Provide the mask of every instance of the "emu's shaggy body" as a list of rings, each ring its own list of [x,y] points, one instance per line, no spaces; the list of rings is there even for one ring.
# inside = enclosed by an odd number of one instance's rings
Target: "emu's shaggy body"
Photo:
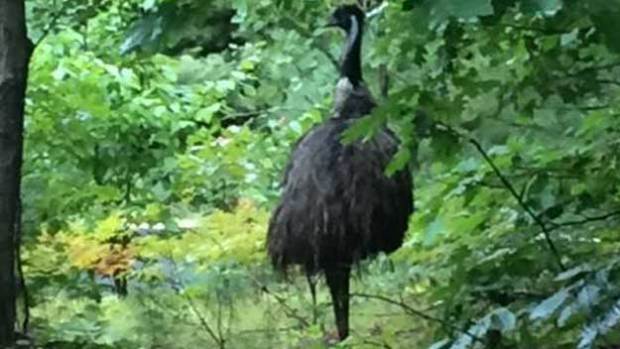
[[[274,212],[269,226],[268,239],[268,251],[275,266],[283,269],[292,264],[303,265],[308,273],[348,266],[361,259],[379,252],[391,252],[401,246],[413,204],[411,175],[406,169],[388,177],[383,173],[396,151],[398,144],[392,133],[384,129],[368,142],[357,142],[347,145],[341,144],[341,134],[353,121],[345,119],[330,119],[312,130],[300,140],[293,152],[285,174],[281,202]]]
[[[410,172],[406,168],[388,178],[383,172],[397,151],[398,141],[388,129],[381,130],[370,141],[345,144],[341,142],[342,134],[356,119],[370,113],[376,104],[363,82],[361,67],[361,47],[365,14],[355,5],[346,5],[338,8],[332,15],[330,23],[344,30],[347,34],[341,65],[341,76],[336,87],[333,112],[330,119],[309,131],[296,145],[285,173],[281,201],[274,212],[270,221],[267,239],[268,251],[274,265],[281,270],[294,263],[303,266],[308,276],[323,271],[331,294],[340,340],[348,336],[349,279],[351,265],[361,259],[379,252],[392,252],[401,245],[408,225],[409,216],[413,210],[412,185]],[[312,293],[314,299],[314,282],[309,278]]]

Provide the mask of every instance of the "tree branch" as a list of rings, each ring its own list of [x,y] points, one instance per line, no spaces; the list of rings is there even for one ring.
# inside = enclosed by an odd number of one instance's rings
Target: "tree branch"
[[[66,9],[62,8],[55,13],[54,13],[50,20],[50,21],[43,31],[42,35],[34,42],[32,49],[34,51],[45,38],[55,29],[56,25],[57,22],[60,17],[64,15]],[[54,1],[53,8],[56,8],[56,1]]]
[[[602,84],[607,84],[620,86],[620,80],[606,79],[599,79],[595,82]]]
[[[191,310],[198,319],[201,326],[213,341],[217,344],[220,349],[225,349],[226,339],[218,335],[208,323],[204,315],[200,311],[193,300],[191,296],[184,292],[183,292],[182,288],[183,286],[181,281],[172,279],[169,282],[173,290],[174,290],[185,299]],[[174,270],[177,270],[176,263],[172,262]],[[170,262],[174,259],[169,258]]]
[[[297,310],[288,305],[285,299],[269,290],[267,286],[262,284],[257,280],[253,280],[253,281],[261,291],[273,297],[284,310],[287,316],[296,320],[300,323],[302,327],[309,327],[310,323],[303,317],[298,314]]]
[[[388,343],[384,342],[375,341],[370,339],[362,339],[360,342],[360,344],[364,344],[379,348],[388,349],[392,349],[392,348]]]
[[[260,109],[251,111],[234,113],[224,114],[219,120],[226,120],[238,118],[258,116],[262,114],[266,114],[280,112],[288,111],[297,112],[303,112],[308,110],[301,108],[283,107],[269,107],[271,108]]]
[[[289,332],[297,329],[297,327],[291,326],[292,327],[272,328],[265,328],[249,329],[241,330],[235,333],[235,334],[240,335],[247,335],[262,334],[266,334],[276,332]]]
[[[577,77],[581,75],[595,72],[601,70],[612,69],[618,67],[620,67],[620,61],[616,62],[613,62],[605,64],[598,66],[594,66],[588,67],[578,71],[566,75],[566,76],[571,77]]]
[[[561,256],[550,235],[551,230],[545,223],[524,201],[515,188],[497,166],[490,157],[479,142],[475,139],[458,131],[446,124],[442,123],[436,123],[440,130],[443,128],[443,130],[453,134],[458,137],[464,139],[473,145],[492,169],[501,182],[531,219],[538,225],[543,233],[546,242],[555,259],[558,266],[562,271],[566,270],[561,258]]]
[[[465,330],[463,330],[451,323],[438,318],[434,317],[416,309],[415,309],[401,301],[395,300],[384,296],[362,293],[351,293],[350,296],[353,297],[358,297],[368,299],[373,299],[378,300],[401,307],[406,312],[410,314],[424,319],[429,321],[438,323],[446,327],[454,330],[464,334],[468,336],[474,340],[479,342],[484,343],[481,338]]]
[[[186,300],[192,311],[198,318],[202,327],[213,340],[217,343],[219,348],[223,349],[225,346],[225,339],[217,335],[213,329],[209,325],[205,318],[199,310],[190,296],[184,293],[183,292],[183,296]]]
[[[545,35],[553,35],[564,34],[570,31],[571,30],[555,29],[549,29],[541,27],[528,26],[513,24],[501,24],[502,27],[516,30],[525,31],[531,31],[539,33]]]
[[[616,211],[610,212],[609,213],[597,216],[587,217],[581,220],[566,221],[558,223],[556,222],[549,222],[553,226],[548,230],[551,231],[564,227],[570,226],[581,225],[593,222],[606,220],[612,218],[616,216],[620,216],[620,210]]]

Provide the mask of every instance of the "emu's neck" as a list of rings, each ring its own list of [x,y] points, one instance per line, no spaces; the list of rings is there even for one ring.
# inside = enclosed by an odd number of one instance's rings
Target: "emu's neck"
[[[343,52],[341,62],[341,76],[347,77],[352,84],[356,87],[362,80],[361,57],[362,35],[363,28],[362,23],[359,23],[355,16],[351,16],[351,26],[347,34],[347,38]]]

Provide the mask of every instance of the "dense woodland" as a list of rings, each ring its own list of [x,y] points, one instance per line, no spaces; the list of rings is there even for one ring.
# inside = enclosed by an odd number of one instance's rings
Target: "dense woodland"
[[[328,340],[335,327],[328,293],[320,280],[317,306],[313,306],[303,274],[291,269],[285,276],[273,270],[264,251],[267,223],[279,195],[281,177],[293,145],[306,131],[329,116],[343,35],[323,27],[337,0],[124,0],[27,0],[25,14],[31,46],[25,107],[24,155],[21,176],[21,247],[16,257],[17,326],[20,345],[62,349],[291,348],[418,348],[441,349],[490,348],[620,348],[620,37],[620,0],[434,0],[358,1],[368,14],[363,51],[365,79],[381,106],[347,130],[343,142],[370,138],[385,124],[401,139],[400,149],[385,171],[389,175],[409,165],[414,175],[415,208],[403,246],[393,254],[360,263],[355,269],[351,292],[351,336],[337,345]],[[0,30],[0,63],[11,57],[26,58]],[[6,127],[19,110],[0,107],[0,127]],[[11,217],[0,217],[0,243],[12,230]],[[19,9],[18,1],[0,0],[0,10]],[[1,190],[0,214],[6,212],[7,190]],[[5,265],[12,252],[1,247],[0,259]],[[0,145],[15,140],[0,129]],[[6,94],[0,70],[0,102]],[[4,12],[0,22],[20,17]]]

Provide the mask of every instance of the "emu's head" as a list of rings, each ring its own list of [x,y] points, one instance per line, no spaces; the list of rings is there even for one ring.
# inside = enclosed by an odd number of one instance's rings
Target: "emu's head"
[[[364,12],[356,5],[342,5],[335,9],[330,17],[329,21],[328,26],[332,26],[339,27],[348,33],[354,26],[360,27],[364,24],[365,16]]]

